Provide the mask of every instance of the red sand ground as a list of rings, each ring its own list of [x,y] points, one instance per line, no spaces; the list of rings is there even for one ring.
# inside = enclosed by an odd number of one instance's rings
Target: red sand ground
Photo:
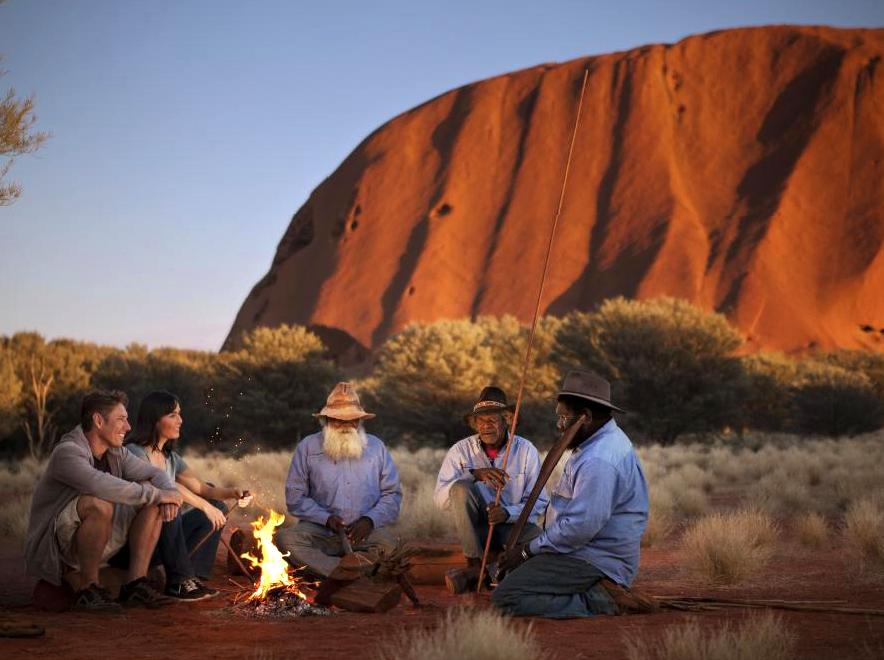
[[[74,658],[112,660],[119,658],[165,658],[188,659],[370,657],[380,640],[400,632],[434,627],[446,608],[472,602],[470,597],[450,597],[442,587],[429,586],[416,588],[427,606],[419,611],[404,603],[386,615],[342,613],[330,617],[271,622],[247,620],[225,613],[225,599],[178,605],[158,611],[130,610],[123,616],[39,612],[29,604],[30,584],[24,577],[21,556],[7,546],[0,556],[0,580],[4,586],[0,619],[41,623],[47,629],[44,639],[0,639],[0,655],[5,658]],[[656,595],[717,595],[722,597],[845,600],[855,606],[884,609],[884,591],[881,586],[866,584],[848,574],[844,558],[838,550],[812,551],[785,544],[767,569],[741,588],[707,589],[681,575],[673,551],[653,550],[644,552],[638,585]],[[569,621],[532,621],[542,645],[557,658],[624,658],[623,637],[657,638],[666,627],[687,620],[688,614],[665,613],[654,615],[607,617]],[[884,618],[834,614],[781,612],[784,624],[797,635],[799,658],[884,658]],[[697,614],[703,626],[715,627],[726,621],[738,621],[747,615],[743,611]],[[225,587],[226,578],[213,579],[214,586]]]
[[[688,299],[704,309],[722,310],[749,340],[747,349],[861,348],[884,351],[884,43],[884,30],[776,26],[719,31],[616,53],[533,67],[453,89],[390,120],[367,137],[313,193],[292,219],[269,270],[244,301],[229,335],[231,343],[252,327],[296,323],[314,327],[334,353],[353,361],[411,322],[509,313],[530,320],[548,234],[556,207],[584,69],[591,68],[543,309],[558,316],[572,309],[589,309],[615,294],[642,299],[665,295]]]

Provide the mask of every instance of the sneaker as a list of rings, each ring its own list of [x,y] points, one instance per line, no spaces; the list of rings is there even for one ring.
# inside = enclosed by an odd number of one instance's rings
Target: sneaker
[[[152,587],[145,577],[141,577],[121,587],[118,602],[124,605],[135,606],[142,606],[150,609],[154,609],[166,606],[174,602],[172,599],[162,594]]]
[[[179,583],[171,584],[165,588],[166,595],[175,599],[190,601],[197,601],[214,597],[218,595],[219,591],[208,587],[195,578],[188,578]]]
[[[109,592],[104,588],[94,583],[76,592],[73,606],[73,610],[86,611],[100,613],[122,613],[123,609],[120,604],[113,600]]]

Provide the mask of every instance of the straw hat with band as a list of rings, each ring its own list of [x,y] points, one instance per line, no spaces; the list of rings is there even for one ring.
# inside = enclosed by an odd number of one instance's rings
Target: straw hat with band
[[[365,420],[374,418],[375,414],[367,412],[362,408],[358,395],[351,382],[339,382],[329,395],[326,404],[319,413],[314,413],[313,417],[325,417],[342,421]]]
[[[611,389],[608,381],[592,372],[579,370],[572,370],[566,376],[558,396],[573,396],[602,405],[621,413],[628,412],[611,403]]]

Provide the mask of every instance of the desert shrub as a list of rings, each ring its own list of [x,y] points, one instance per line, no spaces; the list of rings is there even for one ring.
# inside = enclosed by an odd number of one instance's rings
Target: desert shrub
[[[803,361],[800,366],[794,387],[795,430],[802,433],[833,436],[858,434],[880,428],[884,422],[884,402],[878,394],[868,376],[860,372],[853,372],[839,366],[813,361]]]
[[[434,444],[447,446],[473,432],[461,420],[485,385],[495,384],[505,390],[511,402],[515,402],[521,373],[520,366],[530,330],[511,316],[501,318],[481,317],[474,322],[468,320],[442,321],[431,324],[412,324],[386,341],[379,350],[374,370],[365,383],[366,397],[378,414],[377,423],[387,437],[409,436],[416,445]],[[558,321],[544,318],[539,325],[517,432],[522,436],[552,435],[554,405],[552,399],[560,376],[547,357]]]
[[[180,446],[185,448],[189,445],[204,446],[205,441],[211,437],[218,423],[218,416],[212,409],[209,391],[212,386],[216,354],[210,352],[162,348],[151,351],[139,344],[131,344],[125,350],[111,353],[98,366],[93,375],[91,385],[96,388],[121,390],[127,393],[129,400],[129,415],[134,425],[142,399],[151,391],[167,390],[180,398],[183,422]]]
[[[821,548],[829,538],[829,531],[828,526],[825,520],[819,513],[814,512],[810,512],[800,516],[793,524],[793,530],[799,542],[806,547],[815,548]]]
[[[599,373],[612,382],[616,400],[633,413],[625,421],[647,436],[668,445],[682,434],[715,430],[731,424],[738,419],[738,403],[742,399],[743,381],[740,361],[731,354],[743,341],[723,315],[703,312],[686,301],[668,298],[640,301],[617,298],[605,301],[595,313],[572,312],[564,318],[557,334],[552,358],[563,367],[581,365]]]
[[[23,385],[16,372],[12,354],[0,343],[0,439],[5,438],[20,425]]]
[[[884,513],[881,502],[877,502],[870,499],[862,499],[852,504],[845,515],[844,535],[850,558],[861,574],[867,576],[877,578],[884,576]]]
[[[796,361],[780,353],[760,353],[740,358],[747,386],[740,412],[741,426],[764,431],[784,431],[792,428],[794,413],[791,387],[797,378],[798,368]]]
[[[324,357],[325,348],[316,335],[299,326],[282,325],[276,328],[259,328],[243,336],[241,349],[233,353],[223,353],[218,358],[217,378],[211,393],[219,416],[219,432],[213,444],[217,447],[251,450],[291,446],[305,436],[318,430],[318,423],[312,415],[320,410],[333,386],[341,378],[338,369]]]
[[[394,639],[381,644],[375,656],[381,660],[445,660],[457,658],[465,660],[510,660],[514,658],[537,659],[547,657],[534,635],[531,624],[526,625],[504,617],[492,610],[484,609],[455,609],[448,611],[438,627],[432,630],[407,630]]]
[[[772,554],[777,534],[776,526],[767,514],[758,510],[750,509],[736,512],[709,514],[687,529],[682,541],[681,553],[684,565],[695,574],[714,584],[736,584],[746,579],[765,565]]]
[[[750,617],[735,625],[729,622],[717,629],[711,631],[708,626],[701,626],[697,620],[691,620],[686,623],[667,627],[661,639],[650,640],[645,638],[624,637],[628,660],[787,660],[794,657],[795,637],[785,626],[779,617],[767,613]]]
[[[868,378],[879,398],[884,400],[884,354],[866,351],[840,350],[828,353],[818,353],[813,356],[815,361],[836,366],[851,372],[858,372],[863,374]]]

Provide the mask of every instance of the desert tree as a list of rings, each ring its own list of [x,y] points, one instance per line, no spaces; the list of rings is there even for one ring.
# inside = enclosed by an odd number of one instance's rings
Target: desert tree
[[[65,339],[59,339],[48,342],[36,332],[21,332],[13,335],[6,344],[15,365],[16,374],[22,385],[22,403],[24,415],[21,425],[27,440],[28,452],[35,458],[41,458],[50,451],[55,442],[59,428],[65,430],[78,422],[80,397],[90,388],[91,375],[103,354],[109,350],[92,344]]]
[[[34,113],[34,97],[18,97],[14,88],[9,88],[0,101],[0,160],[0,206],[10,204],[21,196],[21,186],[15,182],[6,183],[2,181],[8,173],[17,157],[36,151],[48,138],[49,133],[33,131],[37,119]],[[5,71],[0,68],[0,76],[5,75]]]

